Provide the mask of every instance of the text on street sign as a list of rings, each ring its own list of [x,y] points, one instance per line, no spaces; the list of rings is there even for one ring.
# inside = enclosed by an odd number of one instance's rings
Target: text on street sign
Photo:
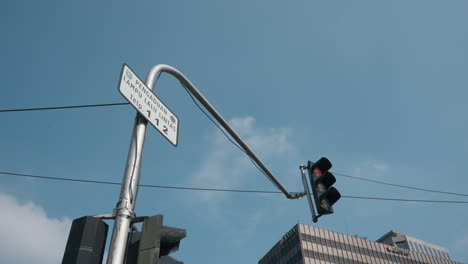
[[[167,139],[175,146],[177,146],[179,121],[176,115],[172,113],[169,109],[145,84],[129,67],[128,65],[124,64],[122,70],[119,83],[119,91],[135,108],[139,113],[143,116]]]

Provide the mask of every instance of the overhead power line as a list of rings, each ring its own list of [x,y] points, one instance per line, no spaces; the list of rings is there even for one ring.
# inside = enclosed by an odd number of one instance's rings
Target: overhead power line
[[[358,180],[370,182],[378,184],[421,191],[428,192],[453,195],[459,196],[468,197],[468,194],[459,193],[451,192],[429,189],[410,186],[380,181],[353,176],[341,173],[333,172],[336,175]],[[40,108],[9,109],[0,110],[0,113],[7,112],[34,111],[41,110],[50,110],[69,109],[78,108],[101,107],[127,105],[130,103],[109,103],[107,104],[79,105],[71,106],[46,107]],[[187,91],[195,105],[202,111],[205,115],[223,134],[228,140],[250,158],[252,162],[255,166],[260,171],[266,176],[265,172],[261,169],[243,149],[230,138],[217,122],[210,117],[196,101],[191,94]],[[188,89],[182,84],[186,90]]]
[[[250,193],[277,194],[281,194],[280,191],[251,190],[233,189],[207,188],[173,186],[157,185],[139,184],[140,187],[157,188],[172,189],[185,190],[202,191],[225,192]],[[16,173],[8,172],[0,172],[0,174],[18,177],[25,177],[42,179],[63,181],[78,182],[98,184],[115,185],[121,185],[121,183],[117,182],[104,181],[90,180],[70,178],[56,177],[25,174]],[[468,204],[468,201],[435,200],[411,199],[388,198],[380,197],[353,196],[347,196],[343,195],[342,197],[346,198],[355,199],[378,200],[408,202],[436,203],[466,204]]]
[[[12,112],[31,111],[50,110],[66,109],[81,108],[99,107],[116,106],[124,105],[128,105],[130,103],[110,103],[108,104],[101,104],[85,105],[65,106],[50,107],[34,108],[13,109],[8,109],[0,110],[0,113],[7,112]]]
[[[355,196],[341,196],[343,197],[356,199],[360,199],[379,200],[394,201],[411,202],[415,202],[434,203],[453,203],[464,204],[468,204],[468,201],[457,201],[437,200],[430,200],[410,199],[390,198],[371,197]]]
[[[466,194],[451,192],[436,190],[422,188],[409,186],[391,183],[387,183],[385,182],[368,179],[339,173],[333,172],[335,175],[339,175],[345,177],[364,181],[371,182],[384,185],[397,187],[415,190],[429,192],[445,194],[461,196],[468,197],[468,194]]]

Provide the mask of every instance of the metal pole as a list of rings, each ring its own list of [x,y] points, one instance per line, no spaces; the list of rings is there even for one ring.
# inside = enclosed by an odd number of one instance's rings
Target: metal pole
[[[312,201],[310,192],[307,181],[304,171],[305,171],[306,166],[301,165],[299,168],[300,168],[302,176],[302,179],[304,187],[308,201],[310,210],[312,215],[312,220],[315,224],[317,222],[317,218],[319,217],[316,216]]]
[[[108,255],[107,264],[123,264],[125,257],[127,239],[131,222],[135,217],[134,210],[137,194],[139,180],[143,146],[145,138],[147,121],[144,117],[137,113],[134,127],[122,186],[118,204],[114,210],[115,221]],[[290,199],[296,199],[305,195],[305,193],[291,193],[287,191],[242,139],[236,133],[216,110],[184,75],[171,66],[161,64],[153,67],[150,71],[147,77],[146,82],[147,87],[152,89],[155,83],[157,74],[161,72],[166,72],[176,77],[216,119],[243,149],[246,153],[265,173],[280,190]]]
[[[217,111],[189,80],[189,79],[176,69],[168,65],[160,64],[153,67],[150,71],[148,75],[148,80],[147,84],[150,88],[154,85],[155,77],[161,72],[165,72],[170,74],[177,78],[197,99],[214,117],[242,148],[246,153],[265,173],[269,179],[273,182],[276,187],[281,190],[286,197],[290,199],[296,199],[301,197],[305,195],[305,193],[291,193],[286,190],[279,181],[275,178],[271,172],[240,137],[230,126],[224,119]]]
[[[139,180],[142,152],[146,131],[147,120],[137,113],[129,150],[125,172],[119,199],[116,208],[114,209],[115,221],[108,255],[107,264],[123,264],[125,256],[128,233],[131,221],[134,217],[134,210]]]
[[[107,264],[123,264],[125,259],[126,246],[128,237],[128,233],[132,220],[135,216],[134,209],[137,196],[143,147],[146,133],[147,120],[137,112],[129,150],[125,172],[121,190],[118,203],[114,211],[115,219],[113,231],[108,255]],[[148,75],[146,81],[147,86],[151,89],[153,88],[154,80],[154,76]]]

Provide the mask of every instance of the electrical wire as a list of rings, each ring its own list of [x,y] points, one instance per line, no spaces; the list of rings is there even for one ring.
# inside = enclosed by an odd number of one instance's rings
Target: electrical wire
[[[267,177],[272,184],[278,189],[279,189],[273,181],[268,176],[265,171],[262,170],[259,166],[245,150],[235,142],[233,140],[230,136],[228,136],[224,129],[220,127],[220,125],[208,115],[204,109],[200,106],[188,89],[182,82],[180,82],[187,92],[192,100],[195,104],[212,123],[220,130],[229,141],[249,157],[254,166]],[[348,175],[339,173],[334,173],[334,174],[355,179],[386,185],[391,186],[404,188],[422,191],[439,193],[446,194],[462,196],[468,197],[468,194],[465,194],[449,192],[420,188],[389,183],[382,182],[363,178]]]
[[[468,197],[468,194],[457,193],[453,192],[448,192],[444,191],[427,189],[416,187],[409,186],[397,184],[383,182],[364,178],[353,176],[348,175],[340,173],[332,172],[336,175],[339,175],[345,177],[359,180],[364,181],[380,184],[384,185],[397,187],[415,190],[428,192],[445,194],[461,196]]]
[[[278,186],[274,183],[266,173],[266,172],[261,169],[260,167],[246,151],[230,137],[224,129],[201,107],[190,92],[188,88],[181,82],[180,82],[190,97],[191,99],[201,112],[214,124],[230,142],[239,149],[246,155],[248,156],[252,163],[269,181],[279,190]]]
[[[336,176],[337,175],[345,177],[384,185],[397,187],[415,190],[429,192],[445,194],[468,197],[468,194],[459,193],[436,190],[422,188],[404,185],[384,182],[353,176],[341,173],[333,172]],[[40,108],[34,108],[12,109],[6,109],[0,110],[0,113],[11,112],[33,111],[48,110],[72,109],[81,108],[102,107],[127,105],[131,103],[109,103],[107,104],[79,105],[71,106],[44,107]],[[226,133],[219,125],[216,121],[211,118],[196,101],[186,87],[182,84],[185,89],[195,104],[211,121],[223,134],[228,140],[249,157],[251,161],[259,171],[263,173],[273,184],[277,189],[277,187],[261,168],[254,161],[247,152],[235,142]],[[158,75],[158,80],[160,76]]]
[[[12,112],[31,111],[50,110],[68,109],[79,108],[97,107],[116,106],[124,105],[128,105],[131,103],[125,102],[121,103],[115,103],[101,104],[85,105],[65,106],[50,107],[34,108],[13,109],[6,109],[0,110],[0,113],[7,112]],[[159,73],[156,80],[158,80],[161,75],[161,73]]]
[[[347,198],[359,199],[378,200],[394,201],[413,202],[435,203],[453,203],[464,204],[468,204],[468,201],[460,201],[434,200],[430,200],[410,199],[390,198],[371,197],[355,196],[341,196]]]
[[[101,104],[85,105],[65,106],[50,107],[34,108],[13,109],[8,109],[0,110],[0,113],[9,112],[13,112],[30,111],[49,110],[67,109],[80,108],[100,107],[114,106],[127,105],[131,103],[110,103],[108,104]]]
[[[280,194],[283,192],[276,191],[254,190],[231,189],[209,188],[192,187],[172,186],[159,185],[139,184],[139,187],[155,188],[172,189],[185,190],[202,191],[225,192],[248,193],[276,194]],[[81,179],[69,178],[57,177],[34,175],[0,171],[0,174],[18,177],[25,177],[41,179],[64,181],[77,182],[98,184],[115,185],[122,185],[118,182],[102,181]],[[465,204],[468,204],[468,201],[435,200],[409,199],[390,198],[378,197],[354,196],[347,196],[343,195],[343,198],[357,199],[378,200],[408,202],[435,203]]]
[[[190,97],[191,99],[200,111],[217,127],[229,141],[244,153],[248,155],[246,151],[240,146],[235,142],[233,140],[230,136],[228,136],[225,130],[214,120],[212,118],[198,103],[185,85],[181,82],[180,82]]]
[[[17,173],[0,171],[0,174],[5,175],[20,177],[24,177],[42,179],[64,181],[77,182],[98,184],[117,185],[121,185],[121,183],[117,182],[104,181],[92,180],[81,179],[58,177],[45,176]],[[157,188],[173,189],[190,190],[206,191],[229,192],[252,193],[280,193],[282,192],[276,191],[249,190],[231,189],[207,188],[188,187],[172,186],[157,185],[139,184],[138,186],[142,187]]]
[[[278,188],[268,176],[254,161],[250,155],[230,137],[227,134],[225,130],[221,128],[219,124],[208,115],[204,110],[196,101],[185,85],[181,82],[182,86],[183,86],[190,97],[195,104],[210,121],[216,126],[229,141],[249,157],[254,166],[265,176],[266,176],[269,181],[278,189]],[[64,106],[51,107],[33,108],[11,109],[6,109],[0,110],[0,113],[13,112],[31,111],[50,110],[70,109],[81,108],[99,107],[114,106],[127,105],[131,103],[110,103],[108,104],[102,104],[86,105]],[[157,77],[156,81],[161,77],[161,73]]]

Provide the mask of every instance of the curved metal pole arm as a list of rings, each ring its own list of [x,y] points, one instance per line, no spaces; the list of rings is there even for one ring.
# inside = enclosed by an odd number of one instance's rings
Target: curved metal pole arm
[[[147,77],[146,82],[148,87],[152,90],[155,83],[156,77],[159,73],[164,72],[171,74],[179,80],[211,114],[223,127],[244,150],[248,156],[252,158],[257,165],[264,171],[267,176],[282,192],[287,198],[292,199],[296,199],[301,197],[305,195],[305,193],[291,193],[286,190],[282,185],[274,176],[271,172],[262,162],[249,147],[231,127],[217,111],[189,80],[189,79],[176,69],[168,65],[160,64],[154,66],[150,71]]]

